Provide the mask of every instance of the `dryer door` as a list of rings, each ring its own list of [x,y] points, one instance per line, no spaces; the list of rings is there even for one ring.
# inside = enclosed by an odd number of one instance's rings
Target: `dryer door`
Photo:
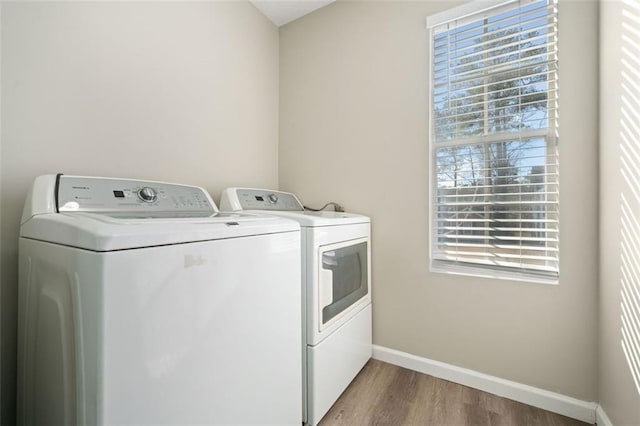
[[[350,308],[368,294],[369,289],[368,264],[368,251],[369,238],[361,238],[323,246],[319,247],[319,314],[320,318],[318,323],[320,332],[339,320],[343,316],[348,313]]]

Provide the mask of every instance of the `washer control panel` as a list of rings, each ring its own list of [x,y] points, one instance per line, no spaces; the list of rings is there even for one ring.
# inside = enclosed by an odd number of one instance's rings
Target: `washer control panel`
[[[175,212],[177,217],[190,213],[195,213],[199,216],[206,216],[217,213],[217,207],[205,190],[198,187],[158,182],[109,178],[102,178],[60,175],[57,187],[57,203],[58,211],[63,212],[142,213]]]
[[[227,188],[222,195],[220,205],[222,210],[232,211],[251,210],[297,211],[304,211],[304,208],[300,202],[294,194],[285,192],[265,189],[245,188]]]

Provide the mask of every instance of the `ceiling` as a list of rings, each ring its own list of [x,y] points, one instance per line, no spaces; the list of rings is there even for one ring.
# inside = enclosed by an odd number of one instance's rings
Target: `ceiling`
[[[273,22],[277,26],[279,27],[327,5],[336,0],[251,0],[251,3]]]

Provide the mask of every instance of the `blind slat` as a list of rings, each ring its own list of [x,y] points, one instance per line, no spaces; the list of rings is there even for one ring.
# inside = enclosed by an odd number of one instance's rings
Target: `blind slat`
[[[478,122],[479,118],[472,118],[468,116],[477,116],[479,112],[468,112],[470,113],[448,116],[438,118],[434,120],[435,125],[449,124],[448,122],[454,121],[449,125],[460,127],[468,126]],[[514,112],[511,114],[497,115],[495,116],[489,115],[487,124],[490,124],[492,120],[503,120],[516,119],[522,116],[522,113],[518,112]],[[543,120],[547,120],[547,115],[537,118],[537,117],[525,120],[521,119],[517,120],[517,124],[523,125],[526,123],[537,123]],[[555,108],[546,108],[546,112],[551,112],[555,111]],[[462,120],[455,120],[459,117],[466,117]],[[514,108],[514,106],[509,106],[502,109],[510,108]],[[513,126],[517,125],[513,122]]]
[[[470,116],[476,116],[482,113],[485,106],[489,105],[491,113],[491,117],[509,118],[514,117],[519,113],[533,107],[544,109],[546,113],[555,111],[556,108],[547,106],[549,95],[556,90],[539,91],[532,94],[525,92],[511,97],[510,102],[496,97],[505,90],[494,90],[492,91],[486,91],[483,95],[484,101],[480,102],[473,98],[479,98],[479,95],[463,98],[458,98],[448,101],[448,114],[443,113],[435,119],[439,121],[450,122],[453,124],[463,124],[465,120],[459,120],[458,117],[470,118]],[[517,88],[521,90],[527,90],[532,87],[534,87],[539,83],[535,83],[530,85],[524,85]],[[499,114],[498,111],[513,109],[517,107],[517,110],[512,113]],[[538,95],[541,99],[521,100],[534,97]],[[446,105],[447,102],[442,101],[438,104]],[[474,99],[468,103],[463,102]]]
[[[516,53],[519,55],[540,49],[545,49],[545,53],[555,51],[556,45],[556,41],[549,38],[547,33],[533,37],[524,39],[516,37],[512,34],[507,34],[497,38],[492,38],[492,33],[487,33],[481,37],[487,41],[477,42],[469,46],[465,46],[458,48],[448,46],[439,50],[434,57],[434,64],[438,70],[440,64],[447,64],[449,67],[452,63],[459,64],[458,67],[468,66],[475,63],[479,63],[492,62],[507,55],[512,55]],[[541,31],[553,27],[553,23],[545,26],[532,29],[532,31]],[[547,40],[546,42],[539,44],[534,43],[540,40]],[[478,49],[486,46],[492,47],[478,51]],[[522,48],[523,40],[527,47]],[[526,56],[518,60],[529,58],[531,56]],[[507,43],[499,44],[503,41],[507,41]],[[476,60],[469,60],[472,58],[479,58]],[[457,40],[453,45],[457,46]],[[507,53],[504,49],[508,49]]]
[[[545,183],[516,183],[510,184],[488,185],[478,185],[471,188],[476,190],[486,188],[502,189],[513,188],[517,188],[528,187],[536,185],[544,185],[548,186],[553,185],[557,186],[559,184],[556,182],[547,182]],[[456,182],[453,180],[446,180],[442,179],[438,181],[443,184],[448,182],[451,183],[451,186],[444,185],[437,188],[437,194],[443,193],[447,191],[454,191],[458,189],[452,185]],[[530,174],[526,177],[541,178],[547,176],[555,176],[555,174]],[[555,189],[551,191],[558,192]]]
[[[442,33],[450,29],[454,29],[457,25],[457,35],[468,33],[474,30],[474,26],[461,23],[458,20],[454,19],[446,22],[435,25],[432,28],[435,40],[444,39],[446,34],[444,36]],[[556,5],[551,3],[546,4],[542,2],[536,2],[538,3],[533,3],[521,12],[519,16],[528,16],[531,11],[546,9],[547,15],[551,14]],[[513,18],[511,15],[504,16],[498,16],[500,15],[492,12],[493,21],[497,24]],[[467,22],[477,22],[479,19],[467,19]],[[482,16],[486,15],[484,11],[477,13],[477,16]],[[512,4],[511,7],[507,6],[507,9],[514,9]],[[456,26],[451,26],[453,22]]]
[[[548,50],[535,55],[521,57],[516,60],[506,61],[498,61],[514,54],[511,52],[506,52],[499,56],[495,56],[487,59],[490,59],[491,64],[485,64],[483,60],[461,64],[448,62],[444,63],[439,62],[435,63],[437,71],[441,71],[446,69],[449,74],[449,78],[463,77],[475,74],[479,74],[479,70],[483,71],[483,75],[489,72],[504,72],[515,69],[519,67],[528,66],[535,64],[553,64],[555,56],[557,52],[557,42],[551,42],[547,44]],[[525,53],[539,48],[532,47],[523,50],[519,53]],[[472,67],[475,63],[476,68]]]
[[[521,20],[513,22],[509,25],[499,27],[495,25],[479,25],[467,32],[450,33],[448,37],[441,37],[439,40],[434,38],[434,48],[436,52],[441,52],[445,50],[464,50],[477,45],[479,47],[484,50],[488,50],[486,47],[490,42],[513,38],[521,33],[521,30],[526,27],[529,32],[534,31],[542,31],[546,34],[554,31],[555,27],[552,22],[549,22],[547,17],[541,16],[524,16]],[[536,37],[530,37],[532,40]]]
[[[463,199],[460,204],[464,205],[467,201],[466,200],[470,198],[486,198],[490,199],[504,197],[519,197],[533,195],[537,196],[542,195],[548,196],[551,195],[556,196],[559,194],[556,192],[519,192],[517,193],[490,193],[468,194],[463,194],[441,195],[437,196],[441,199]]]
[[[487,255],[493,254],[488,249],[500,249],[500,250],[513,249],[532,251],[558,252],[558,248],[549,246],[545,247],[528,246],[518,245],[490,244],[482,243],[483,244],[473,243],[446,243],[442,245],[450,248],[453,247],[460,247],[470,249],[487,249],[484,253]],[[478,253],[479,256],[483,255],[482,253]]]
[[[558,230],[553,228],[522,228],[500,227],[468,227],[444,226],[435,228],[439,231],[465,231],[476,232],[480,235],[485,232],[493,232],[491,231],[499,232],[503,231],[508,232],[535,233],[549,233],[553,234],[558,232]],[[445,232],[441,232],[439,235],[445,234]],[[468,234],[462,234],[465,235],[470,235]]]
[[[528,66],[514,70],[509,73],[504,73],[501,80],[495,82],[491,82],[485,85],[469,85],[469,83],[476,81],[484,81],[485,79],[481,76],[476,75],[471,77],[458,78],[445,80],[444,78],[440,79],[436,78],[434,81],[434,93],[439,93],[446,87],[449,94],[455,90],[451,87],[458,86],[463,90],[469,90],[470,87],[479,88],[489,87],[493,85],[503,84],[517,82],[523,79],[528,79],[545,76],[547,78],[543,81],[552,81],[555,77],[555,70],[539,70],[548,64],[545,63]],[[511,76],[505,74],[517,74],[513,77],[507,78]]]
[[[483,153],[476,152],[468,155],[461,154],[451,157],[438,157],[439,166],[436,172],[438,176],[440,186],[436,187],[439,193],[457,190],[464,193],[491,193],[508,194],[509,188],[522,188],[536,185],[537,190],[544,185],[557,185],[557,171],[558,167],[557,158],[549,159],[550,162],[545,164],[540,162],[544,157],[527,164],[516,159],[504,160],[487,159],[486,161],[476,158]],[[465,162],[469,168],[460,168],[460,162]],[[491,164],[506,164],[502,167],[491,167]],[[480,164],[485,165],[489,167],[481,167]],[[554,191],[550,187],[547,191]]]
[[[522,259],[540,261],[547,261],[554,262],[557,260],[552,256],[543,256],[545,255],[537,256],[522,254],[494,253],[490,255],[500,258]],[[457,252],[453,251],[451,252],[445,251],[444,254],[451,256],[470,256],[477,257],[477,254],[470,252]]]
[[[447,217],[448,218],[441,218],[436,221],[439,222],[462,222],[460,223],[469,222],[474,222],[472,223],[481,222],[487,222],[491,223],[496,222],[506,222],[511,223],[511,220],[489,219],[481,219],[483,218],[475,219],[459,218],[459,219]],[[519,219],[518,222],[523,223],[538,223],[557,224],[558,222],[557,220],[547,219]]]

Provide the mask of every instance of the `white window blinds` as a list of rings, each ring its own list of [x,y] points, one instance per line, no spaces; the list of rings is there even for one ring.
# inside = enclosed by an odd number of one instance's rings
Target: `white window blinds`
[[[554,0],[503,2],[487,9],[486,2],[475,3],[485,6],[483,11],[469,13],[469,3],[460,12],[459,18],[450,19],[456,10],[447,12],[447,19],[437,16],[428,19],[432,55],[430,71],[431,128],[430,145],[432,172],[432,235],[431,250],[432,266],[439,268],[482,267],[554,279],[558,277],[558,243],[557,68],[557,7]]]

